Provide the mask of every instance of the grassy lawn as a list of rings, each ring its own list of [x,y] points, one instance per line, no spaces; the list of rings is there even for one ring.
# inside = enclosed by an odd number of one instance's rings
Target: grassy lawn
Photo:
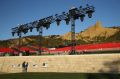
[[[90,74],[86,73],[88,74],[82,73],[16,73],[12,74],[0,74],[0,79],[120,79],[120,74],[92,74],[94,73]]]

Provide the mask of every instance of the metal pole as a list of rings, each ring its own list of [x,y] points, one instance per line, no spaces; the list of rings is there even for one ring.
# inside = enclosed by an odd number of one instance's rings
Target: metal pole
[[[43,27],[40,27],[39,30],[39,55],[41,55],[42,50],[41,46],[42,48],[42,43],[41,45],[42,41],[41,42],[42,38]]]
[[[19,48],[18,46],[19,51],[19,55],[22,55],[21,51],[20,53],[21,43],[21,33],[19,33]]]
[[[76,45],[75,38],[75,21],[73,17],[71,17],[71,44],[72,42],[71,47],[70,55],[75,54],[75,43]]]

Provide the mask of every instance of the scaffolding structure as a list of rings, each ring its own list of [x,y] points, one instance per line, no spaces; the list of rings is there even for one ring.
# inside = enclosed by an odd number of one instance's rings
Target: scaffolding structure
[[[88,3],[85,8],[82,8],[82,6],[78,7],[80,8],[73,7],[67,12],[62,12],[62,14],[58,15],[59,14],[55,14],[55,16],[51,16],[38,20],[28,23],[19,25],[17,27],[13,28],[12,29],[12,33],[13,37],[15,33],[16,34],[21,38],[22,33],[26,34],[28,31],[29,29],[31,33],[33,29],[36,28],[39,33],[39,36],[42,36],[43,30],[43,28],[47,28],[46,29],[50,28],[50,24],[54,23],[55,22],[58,24],[56,25],[60,25],[60,23],[62,20],[66,21],[67,26],[68,25],[70,21],[71,23],[71,52],[69,53],[70,55],[75,54],[75,44],[76,46],[75,37],[75,20],[79,19],[79,17],[82,23],[86,14],[87,14],[90,19],[92,17],[92,13],[95,11],[93,6],[89,6]],[[41,50],[42,52],[41,47],[41,38],[39,41],[39,47],[40,51],[39,49],[39,53],[41,56]]]

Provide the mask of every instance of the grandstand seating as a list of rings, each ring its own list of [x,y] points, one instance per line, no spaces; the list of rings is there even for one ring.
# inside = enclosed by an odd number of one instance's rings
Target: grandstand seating
[[[10,48],[5,47],[1,47],[0,49],[0,53],[5,53],[10,52],[14,52],[14,50]]]
[[[20,50],[21,51],[25,52],[28,51],[31,53],[36,51],[28,47],[21,47]]]
[[[79,45],[75,46],[76,51],[80,52],[81,51],[85,51],[88,50],[86,51],[91,50],[98,50],[103,49],[101,50],[108,49],[116,49],[116,48],[120,50],[120,42],[118,43],[112,42],[114,43],[107,43],[97,44],[93,44]],[[72,49],[71,48],[69,45],[68,47],[58,48],[51,50],[50,50],[47,48],[42,48],[44,47],[41,48],[43,52],[54,53],[63,53],[68,52]],[[32,46],[28,47],[30,46],[26,47],[28,46],[24,46],[20,48],[20,51],[27,52],[25,51],[29,51],[31,53],[35,52],[40,49],[39,48],[38,46]],[[12,53],[19,52],[11,48],[4,47],[0,47],[0,53]]]
[[[76,51],[81,51],[92,50],[96,49],[95,50],[103,49],[102,50],[106,49],[110,49],[119,48],[120,50],[120,43],[103,43],[101,44],[91,44],[83,45],[79,45],[75,46]],[[71,47],[66,47],[62,48],[58,48],[54,50],[50,50],[49,52],[61,52],[68,51],[66,52],[70,51]]]

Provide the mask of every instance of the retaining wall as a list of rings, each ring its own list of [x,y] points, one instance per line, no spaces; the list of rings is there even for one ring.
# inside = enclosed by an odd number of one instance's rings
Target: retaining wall
[[[46,56],[20,56],[4,57],[0,57],[0,72],[9,73],[15,73],[22,72],[22,64],[24,61],[28,62],[28,70],[26,71],[31,72],[74,72],[89,73],[93,73],[106,72],[104,73],[110,72],[119,73],[120,71],[120,54],[89,54],[91,55],[87,54],[89,55],[62,55]]]

